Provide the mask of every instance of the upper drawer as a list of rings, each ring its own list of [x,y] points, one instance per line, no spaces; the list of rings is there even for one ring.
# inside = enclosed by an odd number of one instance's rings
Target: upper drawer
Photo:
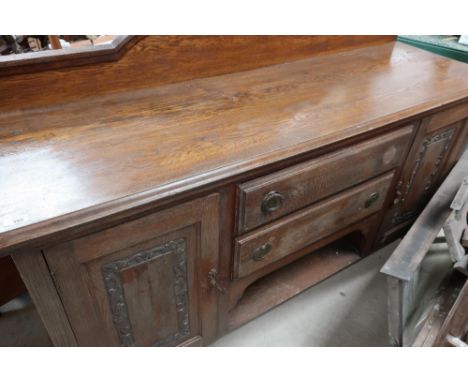
[[[392,180],[395,173],[391,172],[322,201],[261,228],[235,239],[235,277],[243,277],[268,265],[300,250],[315,242],[332,234],[379,211],[382,207]]]
[[[288,168],[260,178],[239,185],[238,233],[245,232],[335,193],[399,166],[404,158],[404,154],[414,127],[408,126],[378,137]]]

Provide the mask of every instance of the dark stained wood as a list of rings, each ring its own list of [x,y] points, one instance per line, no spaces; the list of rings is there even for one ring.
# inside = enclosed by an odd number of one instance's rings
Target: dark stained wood
[[[52,342],[56,346],[76,346],[77,342],[75,336],[63,307],[61,301],[54,284],[48,266],[40,252],[32,251],[23,251],[14,255],[13,259],[28,289],[30,295],[42,320]]]
[[[204,344],[208,344],[216,339],[218,335],[218,302],[219,292],[214,286],[210,284],[207,276],[211,271],[215,270],[217,275],[221,274],[221,268],[222,264],[220,258],[222,252],[220,250],[221,246],[220,239],[222,232],[221,228],[222,224],[221,218],[225,216],[221,211],[221,201],[224,201],[225,195],[217,193],[208,196],[204,198],[202,218],[200,220],[197,233],[200,241],[199,256],[197,270],[197,284],[200,301],[201,316],[200,329],[203,338]]]
[[[269,264],[293,253],[310,244],[368,216],[378,211],[383,204],[394,173],[390,173],[351,189],[277,221],[236,239],[235,255],[236,263],[236,277],[243,277]],[[256,258],[256,253],[267,247],[261,259]],[[369,198],[373,194],[378,196],[371,204],[367,205]]]
[[[82,229],[87,225],[103,224],[103,220],[118,216],[122,219],[136,209],[193,191],[271,165],[333,145],[385,131],[385,125],[407,120],[438,107],[462,100],[468,96],[467,66],[399,43],[388,43],[249,71],[144,90],[85,99],[75,102],[26,111],[9,111],[0,115],[1,152],[0,173],[2,183],[0,245],[3,252],[26,243],[33,245],[46,236],[49,241],[55,233]],[[15,96],[23,97],[21,85],[12,87],[2,80],[0,88],[1,98],[14,102]],[[96,80],[88,95],[96,91]],[[58,90],[59,98],[65,101],[66,97]]]
[[[435,239],[451,211],[450,205],[454,197],[460,186],[462,179],[468,176],[468,150],[467,150],[433,197],[418,218],[384,266],[381,271],[389,276],[404,280],[409,281]]]
[[[226,293],[218,293],[218,309],[217,322],[218,336],[227,332],[227,324],[229,317],[229,296],[233,285],[231,281],[231,276],[233,259],[232,254],[233,241],[235,236],[235,220],[236,186],[232,185],[222,190],[220,205],[224,207],[220,209],[220,226],[219,226],[221,241],[220,239],[219,258],[219,275],[218,280],[225,289]]]
[[[344,51],[360,47],[377,45],[395,40],[395,36],[201,36],[149,36],[145,37],[119,36],[111,47],[102,46],[73,49],[62,51],[25,54],[0,58],[0,76],[9,75],[2,79],[0,90],[0,110],[11,110],[21,108],[21,104],[27,104],[31,107],[81,99],[85,97],[164,85],[176,82],[252,69],[269,65],[293,61],[326,53]]]
[[[22,281],[17,269],[11,257],[7,256],[8,257],[0,257],[0,306],[26,292],[26,287]]]
[[[385,216],[392,216],[399,179],[415,177],[415,186],[405,198],[409,210],[431,194],[457,160],[467,141],[468,66],[398,43],[388,42],[390,37],[265,36],[200,36],[194,37],[154,36],[140,39],[115,62],[47,69],[47,62],[37,62],[37,71],[3,75],[0,91],[0,255],[16,250],[19,255],[35,253],[44,261],[49,288],[60,298],[58,312],[66,316],[79,345],[163,345],[192,346],[205,345],[230,329],[230,318],[239,324],[310,286],[370,252]],[[269,193],[271,184],[308,188],[296,202],[270,220],[257,217],[249,232],[237,237],[239,185],[254,185]],[[351,257],[321,259],[311,253],[339,241],[353,248]],[[264,261],[252,262],[251,251],[269,242],[274,244]],[[420,172],[413,170],[424,142],[441,134],[442,138],[423,153]],[[280,293],[274,302],[263,284]],[[366,203],[376,189],[381,195],[366,208]],[[292,287],[293,294],[277,286],[282,280]],[[255,205],[240,210],[245,215],[255,212]]]
[[[441,171],[450,152],[450,148],[456,136],[456,130],[461,126],[458,124],[438,132],[434,135],[425,136],[421,149],[418,151],[415,166],[411,168],[410,179],[401,187],[402,191],[401,201],[403,205],[400,213],[407,214],[418,210],[425,201],[431,195],[430,191],[438,188],[442,173]],[[405,194],[406,190],[405,187],[409,188],[409,192]]]
[[[464,105],[461,105],[451,108],[433,115],[434,116],[429,117],[424,121],[426,130],[426,134],[432,133],[443,128],[465,119],[468,118],[468,108]]]
[[[444,167],[442,170],[442,176],[443,180],[447,176],[458,161],[462,154],[468,147],[468,117],[463,121],[461,121],[460,126],[458,130],[458,134],[456,135],[454,145],[450,148],[450,152],[448,158]]]
[[[177,259],[174,252],[171,252],[157,257],[153,260],[137,265],[122,269],[119,276],[122,280],[124,294],[126,297],[128,313],[132,324],[134,337],[136,343],[146,346],[151,346],[166,338],[178,330],[178,323],[176,305],[174,302],[174,274],[173,270],[176,265]]]
[[[243,232],[278,218],[307,205],[399,166],[402,162],[413,128],[410,126],[362,143],[295,166],[291,166],[284,170],[239,185],[239,232]],[[279,193],[282,199],[280,207],[272,212],[264,211],[263,204],[267,195],[272,192]]]
[[[308,288],[312,286],[361,259],[359,255],[348,249],[344,249],[338,245],[330,245],[304,257],[268,275],[249,286],[237,305],[229,314],[228,329],[232,330],[247,322],[300,293]]]
[[[386,241],[388,236],[392,237],[392,232],[399,227],[403,227],[411,223],[417,217],[458,159],[468,143],[468,130],[466,126],[467,121],[459,119],[468,116],[468,105],[464,104],[423,119],[405,166],[398,182],[396,194],[392,208],[386,214],[386,218],[382,229],[383,241]]]
[[[67,314],[80,346],[101,346],[120,345],[131,346],[176,345],[200,337],[208,343],[216,337],[216,321],[217,308],[216,293],[208,283],[208,271],[218,267],[218,234],[217,227],[219,196],[214,194],[202,199],[198,199],[91,235],[44,250],[45,256],[50,266]]]
[[[303,248],[298,251],[280,259],[261,268],[245,277],[238,279],[234,279],[230,282],[228,291],[220,296],[220,310],[229,312],[234,309],[247,287],[259,279],[288,265],[295,261],[320,249],[339,241],[345,243],[350,248],[354,248],[353,252],[357,253],[361,256],[369,255],[370,244],[378,227],[379,217],[378,213],[351,225],[311,244]],[[221,322],[221,334],[227,331],[226,323],[229,319],[230,314],[227,314],[226,321]]]

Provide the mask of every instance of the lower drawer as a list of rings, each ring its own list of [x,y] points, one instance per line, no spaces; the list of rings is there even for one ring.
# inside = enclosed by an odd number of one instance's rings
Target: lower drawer
[[[393,177],[393,172],[391,172],[341,193],[275,222],[269,225],[237,238],[235,242],[235,277],[243,277],[262,268],[303,248],[376,212],[381,209]]]

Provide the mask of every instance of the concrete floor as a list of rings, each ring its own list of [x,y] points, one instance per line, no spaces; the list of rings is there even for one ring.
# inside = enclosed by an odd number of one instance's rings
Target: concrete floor
[[[0,307],[0,346],[50,346],[52,345],[38,314],[29,296],[26,294]]]
[[[397,244],[392,244],[335,275],[218,340],[211,346],[387,346],[387,293],[385,277],[378,272]],[[0,346],[50,346],[50,341],[36,311],[27,296],[0,307]]]

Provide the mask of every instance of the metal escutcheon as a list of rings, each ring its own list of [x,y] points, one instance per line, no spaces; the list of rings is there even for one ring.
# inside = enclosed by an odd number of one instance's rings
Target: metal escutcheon
[[[272,247],[271,243],[266,243],[256,249],[252,252],[252,257],[254,261],[259,261],[263,260],[270,251],[271,251]]]
[[[368,208],[377,201],[379,197],[379,193],[378,192],[374,192],[372,193],[371,193],[365,203],[365,208]]]
[[[262,202],[262,211],[266,213],[269,213],[275,211],[280,208],[282,204],[285,196],[280,193],[275,191],[272,191],[265,195],[265,196]]]

